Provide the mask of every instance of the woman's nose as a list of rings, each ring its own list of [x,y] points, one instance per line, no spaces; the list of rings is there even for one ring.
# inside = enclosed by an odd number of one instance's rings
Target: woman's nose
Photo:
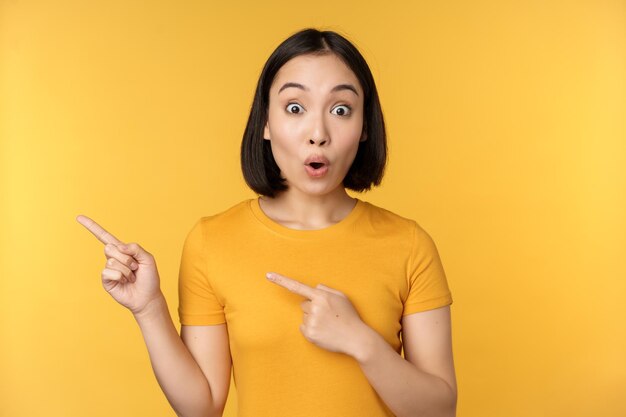
[[[320,146],[328,144],[330,141],[326,124],[325,116],[326,115],[322,114],[316,117],[315,117],[309,138],[309,143],[313,145],[317,144]]]
[[[325,144],[326,143],[326,139],[320,139],[322,140],[315,139],[311,138],[313,139],[309,139],[309,143],[312,144],[319,144],[320,146]]]

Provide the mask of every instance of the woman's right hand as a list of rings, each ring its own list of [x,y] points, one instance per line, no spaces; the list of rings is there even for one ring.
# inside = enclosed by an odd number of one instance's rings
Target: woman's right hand
[[[88,217],[79,215],[76,219],[104,244],[104,251],[107,261],[101,275],[103,287],[116,301],[129,309],[134,315],[141,314],[153,301],[157,301],[163,297],[160,287],[160,280],[154,257],[136,243],[124,244]]]

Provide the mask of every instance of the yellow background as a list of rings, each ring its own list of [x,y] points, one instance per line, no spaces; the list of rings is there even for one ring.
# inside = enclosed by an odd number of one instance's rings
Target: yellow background
[[[174,416],[154,377],[139,329],[131,315],[103,290],[99,277],[105,261],[102,245],[74,219],[79,214],[89,215],[124,241],[137,241],[155,255],[171,313],[177,323],[177,276],[183,239],[199,216],[215,213],[255,194],[245,186],[239,164],[239,146],[259,73],[270,53],[285,37],[307,26],[335,30],[353,40],[368,60],[377,83],[388,127],[390,162],[383,186],[359,197],[418,221],[436,240],[453,294],[453,341],[459,389],[459,417],[576,416],[624,416],[626,376],[626,290],[626,6],[624,1],[531,1],[371,2],[357,1],[285,2],[55,1],[0,1],[0,222],[0,416]],[[236,394],[232,386],[226,416],[236,416]]]

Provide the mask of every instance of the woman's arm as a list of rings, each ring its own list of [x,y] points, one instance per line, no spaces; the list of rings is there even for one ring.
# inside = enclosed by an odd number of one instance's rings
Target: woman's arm
[[[454,417],[456,413],[457,387],[452,355],[450,306],[404,316],[402,320],[402,329],[405,358],[401,357],[372,327],[365,327],[361,337],[358,350],[353,356],[358,362],[362,370],[372,386],[381,398],[397,417]]]
[[[107,263],[101,274],[103,287],[116,301],[131,311],[140,327],[148,349],[153,369],[161,387],[171,405],[179,416],[192,417],[208,417],[221,416],[223,410],[230,381],[230,358],[227,333],[225,326],[203,326],[211,329],[194,332],[192,340],[187,340],[188,349],[174,327],[164,296],[160,289],[160,279],[154,257],[137,243],[125,244],[87,216],[79,215],[76,220],[90,231],[104,246]]]
[[[164,297],[160,297],[134,316],[140,328],[148,350],[153,370],[160,386],[170,404],[178,416],[185,417],[214,417],[221,416],[224,408],[230,382],[230,370],[225,378],[223,372],[215,373],[214,369],[202,369],[179,335],[173,323]],[[201,340],[205,344],[221,344],[228,343],[227,336],[213,337],[213,340]],[[213,335],[220,335],[225,326],[210,326],[221,333],[214,332]],[[210,363],[222,362],[226,358],[210,358]],[[208,385],[211,377],[215,386]]]
[[[326,350],[344,353],[355,358],[372,386],[397,417],[454,417],[456,408],[456,382],[452,357],[450,311],[448,306],[404,316],[402,320],[403,341],[406,359],[402,358],[377,332],[361,320],[355,308],[343,292],[320,284],[315,288],[274,272],[269,272],[266,277],[272,282],[306,298],[301,307],[305,314],[300,329],[307,340]]]

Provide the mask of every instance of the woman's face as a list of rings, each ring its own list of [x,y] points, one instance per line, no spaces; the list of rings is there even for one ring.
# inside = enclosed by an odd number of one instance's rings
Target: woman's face
[[[327,55],[301,55],[292,59],[282,66],[274,78],[269,94],[268,120],[264,132],[264,139],[270,140],[272,152],[275,160],[290,188],[294,187],[305,193],[318,195],[327,194],[340,186],[352,163],[358,150],[359,142],[367,138],[362,137],[364,96],[356,75],[334,54]],[[328,162],[321,168],[316,169],[305,164],[311,156],[326,158]]]

